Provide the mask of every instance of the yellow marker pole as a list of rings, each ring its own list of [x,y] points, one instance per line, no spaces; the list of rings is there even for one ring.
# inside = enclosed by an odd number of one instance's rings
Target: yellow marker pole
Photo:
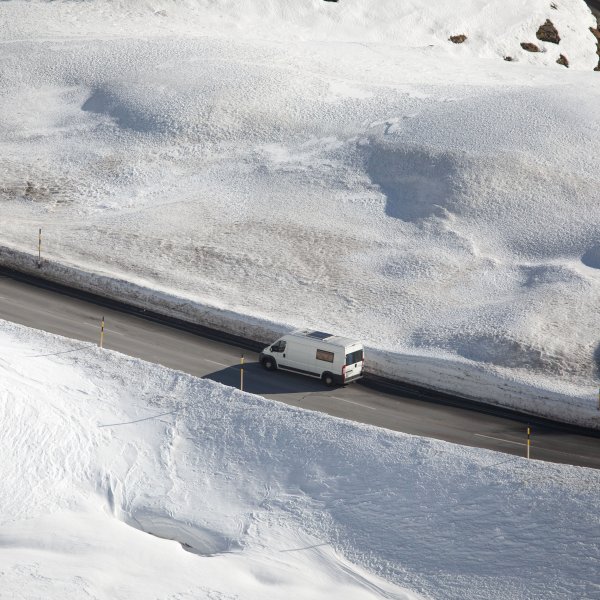
[[[103,348],[104,331],[105,323],[104,317],[103,315],[101,322],[100,344],[100,348]]]
[[[43,229],[39,228],[38,245],[38,263],[37,265],[39,269],[41,266],[41,254],[42,234],[42,230]]]
[[[530,459],[530,439],[531,429],[528,425],[527,430],[527,459]]]
[[[244,356],[242,353],[241,358],[240,378],[240,390],[243,391],[243,386],[244,370],[243,365],[244,367]]]

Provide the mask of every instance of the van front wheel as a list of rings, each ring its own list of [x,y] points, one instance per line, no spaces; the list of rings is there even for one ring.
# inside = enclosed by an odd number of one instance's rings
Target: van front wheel
[[[273,358],[269,357],[265,357],[262,362],[262,366],[267,370],[272,371],[276,370],[277,366],[275,361]]]
[[[322,380],[324,384],[328,387],[332,387],[334,385],[335,381],[333,375],[330,373],[324,373],[322,376]]]

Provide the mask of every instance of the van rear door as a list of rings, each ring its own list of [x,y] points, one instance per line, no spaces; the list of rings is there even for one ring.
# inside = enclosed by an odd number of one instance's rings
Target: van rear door
[[[346,349],[346,357],[344,372],[344,380],[346,381],[360,376],[362,372],[364,357],[364,353],[362,348],[353,348],[351,347]]]

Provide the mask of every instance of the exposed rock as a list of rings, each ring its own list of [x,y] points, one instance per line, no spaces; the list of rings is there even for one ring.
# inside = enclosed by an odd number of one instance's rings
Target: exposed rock
[[[463,34],[459,34],[459,35],[450,36],[449,41],[454,42],[452,43],[458,44],[462,43],[467,40],[467,36]]]
[[[550,20],[546,20],[544,24],[540,26],[536,34],[537,39],[547,42],[558,44],[560,43],[560,37],[558,31]]]
[[[524,42],[520,44],[523,49],[529,52],[540,52],[539,48],[536,44]]]
[[[598,28],[589,27],[592,34],[596,37],[597,43],[597,54],[599,57],[598,63],[597,67],[593,70],[598,71],[600,71],[600,17],[598,17]]]
[[[510,62],[514,61],[513,57],[509,56],[505,56],[504,59],[506,61]]]
[[[558,10],[558,6],[554,2],[550,4],[550,7],[555,10]]]
[[[592,13],[600,23],[600,1],[598,0],[584,0],[588,6]]]
[[[556,62],[559,64],[564,66],[568,68],[569,66],[569,62],[567,58],[567,57],[562,54],[560,54],[560,55]]]

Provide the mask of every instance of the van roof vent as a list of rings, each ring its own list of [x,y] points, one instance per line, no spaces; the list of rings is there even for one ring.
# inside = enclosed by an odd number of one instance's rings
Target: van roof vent
[[[309,337],[324,340],[330,337],[332,337],[332,334],[319,331],[309,331],[305,334]]]

